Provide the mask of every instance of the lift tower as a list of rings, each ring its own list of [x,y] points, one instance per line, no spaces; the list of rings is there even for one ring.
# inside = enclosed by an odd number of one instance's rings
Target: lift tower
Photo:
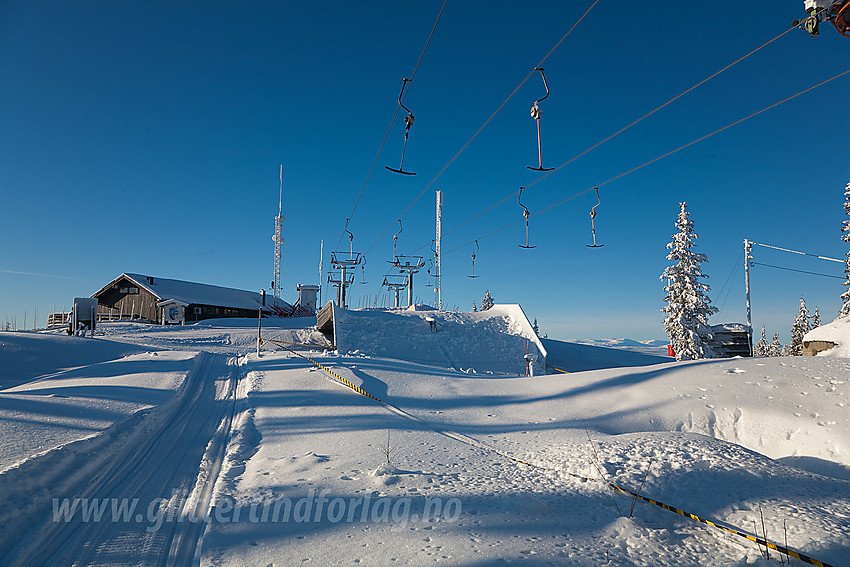
[[[400,290],[408,287],[408,279],[399,275],[385,275],[384,279],[382,283],[382,287],[387,287],[387,289],[394,292],[394,307],[399,308],[400,299],[399,294]],[[403,278],[400,281],[399,278]]]
[[[354,269],[362,262],[362,257],[360,252],[350,252],[347,258],[341,255],[337,252],[331,252],[331,262],[333,269],[329,274],[328,282],[337,288],[337,305],[343,309],[347,309],[347,301],[346,290],[354,281],[355,274]],[[339,277],[334,276],[337,269],[339,272]]]
[[[394,260],[392,264],[394,268],[398,269],[400,273],[407,273],[408,293],[408,307],[413,306],[413,275],[419,271],[426,264],[422,256],[397,256]]]

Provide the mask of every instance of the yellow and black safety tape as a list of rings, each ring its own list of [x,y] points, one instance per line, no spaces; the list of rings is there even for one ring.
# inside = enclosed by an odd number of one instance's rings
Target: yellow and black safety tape
[[[763,538],[751,535],[741,530],[708,520],[670,505],[649,498],[621,487],[611,482],[606,482],[610,487],[620,492],[696,521],[739,536],[776,551],[817,567],[835,567],[830,564],[821,561],[786,547],[778,545]],[[466,435],[450,432],[452,438],[492,452],[502,457],[533,468],[558,472],[586,481],[600,482],[602,479],[586,477],[573,473],[535,464],[516,458]],[[282,347],[296,355],[309,361],[337,379],[343,384],[358,393],[377,402],[420,421],[419,419],[372,395],[311,358],[286,347]],[[439,430],[440,434],[449,432]]]
[[[347,387],[364,396],[380,403],[385,404],[383,401],[367,392],[358,386],[349,381],[325,366],[309,357],[297,352],[294,350],[287,347],[282,347],[299,357],[306,359],[338,380]]]
[[[745,538],[758,544],[795,558],[806,563],[820,567],[834,567],[829,564],[803,554],[786,547],[775,544],[763,538],[751,535],[738,529],[705,519],[685,511],[655,500],[649,498],[621,487],[609,482],[609,486],[623,493],[647,502],[662,508],[716,528]]]

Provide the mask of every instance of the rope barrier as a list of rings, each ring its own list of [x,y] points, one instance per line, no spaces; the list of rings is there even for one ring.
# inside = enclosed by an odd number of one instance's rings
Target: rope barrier
[[[469,436],[448,430],[440,429],[372,395],[311,358],[286,347],[282,347],[299,357],[309,361],[335,378],[345,386],[359,394],[377,402],[401,416],[409,418],[453,439],[472,446],[489,451],[517,463],[541,470],[550,471],[568,475],[583,481],[603,482],[601,479],[583,476],[570,472],[539,465],[514,457]],[[624,488],[612,482],[605,482],[609,487],[622,493],[649,503],[693,520],[736,535],[745,538],[758,544],[817,567],[835,567],[830,564],[823,562],[794,550],[771,542],[765,538],[761,538],[747,533],[742,530],[700,517],[694,514],[650,498]]]
[[[820,567],[834,567],[831,565],[786,547],[775,544],[765,539],[751,535],[741,530],[708,520],[661,502],[646,497],[618,486],[612,483],[608,483],[612,488],[623,493],[647,502],[667,510],[719,529],[745,538],[758,544],[795,558],[806,563]]]

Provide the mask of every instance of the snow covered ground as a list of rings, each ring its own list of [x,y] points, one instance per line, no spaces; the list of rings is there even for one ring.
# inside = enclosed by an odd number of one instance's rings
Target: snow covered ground
[[[600,478],[704,518],[762,534],[762,517],[768,539],[836,566],[850,566],[850,359],[837,357],[741,359],[679,363],[643,352],[557,341],[543,342],[550,356],[568,372],[530,378],[500,365],[506,353],[466,354],[470,364],[456,364],[466,345],[480,343],[493,327],[469,325],[444,338],[451,365],[424,363],[398,331],[367,324],[369,335],[349,338],[383,351],[340,355],[329,348],[301,348],[295,353],[271,345],[258,359],[253,321],[166,328],[126,323],[105,324],[106,336],[87,339],[50,334],[0,333],[0,440],[0,526],[0,565],[140,565],[444,564],[473,566],[515,562],[531,565],[769,565],[754,542],[613,492]],[[306,320],[264,325],[266,339],[326,345]],[[344,386],[332,373],[382,401],[375,401]],[[206,515],[206,522],[180,521],[188,515]]]
[[[648,354],[662,356],[666,356],[668,351],[667,347],[669,340],[654,339],[652,340],[638,341],[626,338],[609,338],[607,339],[574,339],[568,342],[589,345],[627,350]]]

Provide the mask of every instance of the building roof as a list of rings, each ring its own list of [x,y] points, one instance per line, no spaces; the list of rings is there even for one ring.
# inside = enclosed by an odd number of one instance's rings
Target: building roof
[[[120,278],[125,277],[156,296],[160,301],[175,300],[189,304],[256,310],[261,302],[260,293],[212,285],[131,273],[123,273],[91,296],[95,297],[122,279]],[[267,310],[273,305],[274,299],[271,295],[266,295],[266,306]],[[291,306],[282,300],[278,300],[278,306],[283,309],[291,309]]]

